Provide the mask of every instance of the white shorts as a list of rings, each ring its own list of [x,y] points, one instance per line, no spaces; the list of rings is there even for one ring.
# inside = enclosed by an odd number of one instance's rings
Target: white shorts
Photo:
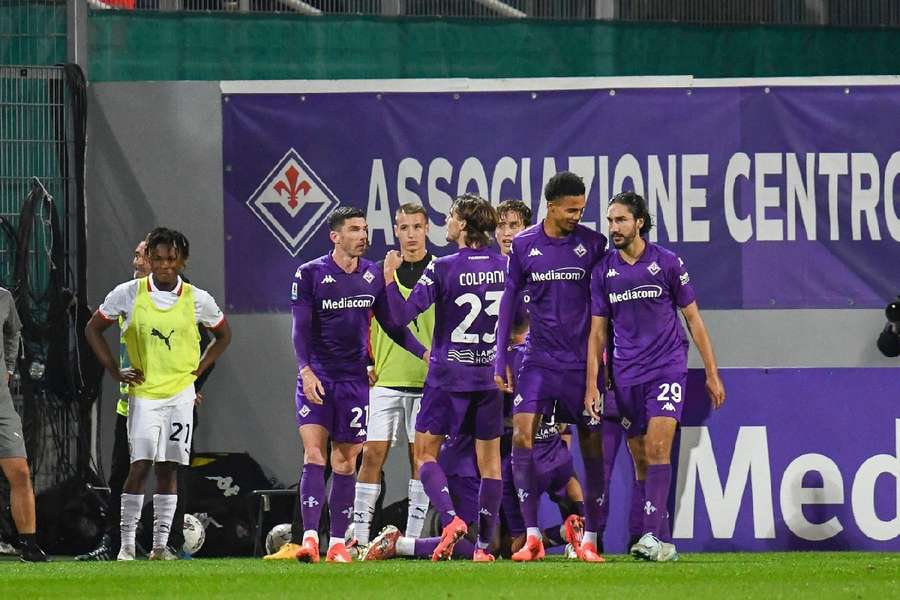
[[[189,464],[191,443],[193,432],[193,409],[196,395],[193,384],[178,394],[168,399],[151,399],[130,397],[127,428],[131,461],[148,460],[155,462],[174,462],[185,465]]]
[[[367,441],[390,441],[393,447],[400,443],[400,430],[405,429],[406,438],[409,443],[413,443],[415,436],[415,421],[420,408],[422,393],[411,393],[384,387],[374,387],[370,389],[368,422],[367,427]]]

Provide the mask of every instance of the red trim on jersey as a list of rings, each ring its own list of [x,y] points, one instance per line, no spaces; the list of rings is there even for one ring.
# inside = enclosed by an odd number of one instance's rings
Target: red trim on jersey
[[[212,327],[208,327],[209,330],[215,330],[221,327],[225,322],[225,316],[223,315],[219,322],[213,326]]]
[[[114,323],[118,321],[118,319],[114,317],[110,317],[102,313],[98,307],[94,314],[99,316],[99,317],[105,321],[109,322]]]

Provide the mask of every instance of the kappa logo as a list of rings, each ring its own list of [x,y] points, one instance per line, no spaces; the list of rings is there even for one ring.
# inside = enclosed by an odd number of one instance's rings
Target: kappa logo
[[[661,269],[658,264],[654,260],[647,268],[648,271],[653,275],[655,275],[660,272]]]
[[[582,257],[587,253],[587,249],[583,246],[584,245],[579,243],[580,244],[573,249],[575,253],[578,257]]]
[[[327,283],[329,284],[334,283],[337,281],[329,274],[323,278],[323,279],[321,283],[325,284]]]
[[[601,493],[601,495],[597,498],[596,503],[598,506],[602,506],[604,504],[605,500],[605,493]]]
[[[666,402],[661,409],[666,411],[675,412],[676,410],[673,404],[669,402]]]
[[[619,274],[614,268],[610,268],[606,274],[606,278],[611,278],[619,275]]]
[[[440,491],[449,495],[449,488],[446,486],[444,486]]]
[[[328,214],[340,205],[340,201],[296,151],[292,147],[276,164],[247,200],[246,205],[286,250],[292,256],[296,256],[326,220]]]
[[[653,513],[657,511],[656,507],[649,501],[647,501],[644,506],[643,510],[647,515],[651,515]]]
[[[530,494],[525,490],[521,488],[517,488],[517,495],[520,503],[524,502]]]
[[[370,271],[366,271],[364,275],[363,274],[363,278],[367,283],[371,284],[375,277]]]
[[[360,429],[357,434],[357,437],[365,437],[367,436],[367,432],[366,429]]]
[[[320,504],[318,500],[314,497],[313,496],[309,496],[303,500],[302,503],[303,505],[311,508],[319,505]]]
[[[536,248],[532,248],[528,254],[528,258],[529,257],[543,256],[539,249]]]
[[[311,412],[309,407],[305,405],[299,410],[299,414],[301,417],[305,417]]]
[[[347,508],[340,512],[349,519],[353,516],[353,511],[351,506]]]
[[[302,279],[302,271],[303,267],[301,266],[299,267],[298,267],[295,273],[295,278],[298,279]]]
[[[206,479],[213,481],[215,481],[218,489],[223,491],[223,495],[227,497],[232,496],[237,496],[240,492],[240,486],[234,485],[233,478],[229,476],[224,477],[216,476],[207,476]]]
[[[479,512],[480,515],[483,515],[487,517],[493,517],[493,515],[490,511],[485,508],[481,508]]]

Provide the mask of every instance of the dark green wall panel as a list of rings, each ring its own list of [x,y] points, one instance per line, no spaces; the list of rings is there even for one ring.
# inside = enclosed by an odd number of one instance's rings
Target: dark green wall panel
[[[177,14],[94,11],[89,16],[90,78],[95,81],[144,80],[297,79],[452,77],[618,76],[687,74],[703,77],[745,77],[882,74],[900,74],[900,30],[787,27],[706,27],[671,24],[635,24],[600,22],[568,22],[442,19],[400,20],[359,17],[305,17],[286,15]]]

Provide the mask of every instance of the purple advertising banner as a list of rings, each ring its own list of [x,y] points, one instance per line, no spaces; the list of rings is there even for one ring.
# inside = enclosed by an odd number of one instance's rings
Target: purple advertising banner
[[[598,86],[586,89],[545,89],[558,80],[495,82],[484,91],[452,81],[405,84],[404,91],[390,91],[390,82],[364,82],[357,91],[338,82],[289,82],[274,92],[263,82],[222,83],[226,307],[233,313],[288,311],[290,281],[298,265],[331,250],[325,219],[336,206],[357,206],[366,211],[371,239],[370,258],[378,260],[396,244],[391,221],[399,203],[423,203],[430,217],[429,246],[436,255],[446,252],[446,215],[453,197],[468,190],[496,202],[513,197],[525,200],[540,219],[546,210],[541,194],[544,182],[557,171],[569,169],[583,176],[588,192],[584,224],[606,231],[605,208],[611,195],[630,188],[646,196],[657,223],[650,238],[676,251],[688,267],[702,307],[720,309],[881,307],[896,294],[900,271],[900,203],[895,198],[900,172],[900,85],[809,85],[760,82],[731,87],[686,79],[689,83],[658,87]]]
[[[869,550],[900,551],[900,370],[870,369],[726,369],[721,372],[729,396],[722,410],[710,412],[702,370],[690,371],[683,423],[672,455],[673,471],[670,507],[673,540],[680,551]],[[624,442],[617,453],[607,500],[610,504],[610,516],[604,538],[606,552],[625,552],[628,538],[627,524],[633,468]],[[541,517],[547,527],[559,519],[559,511],[545,500]]]

